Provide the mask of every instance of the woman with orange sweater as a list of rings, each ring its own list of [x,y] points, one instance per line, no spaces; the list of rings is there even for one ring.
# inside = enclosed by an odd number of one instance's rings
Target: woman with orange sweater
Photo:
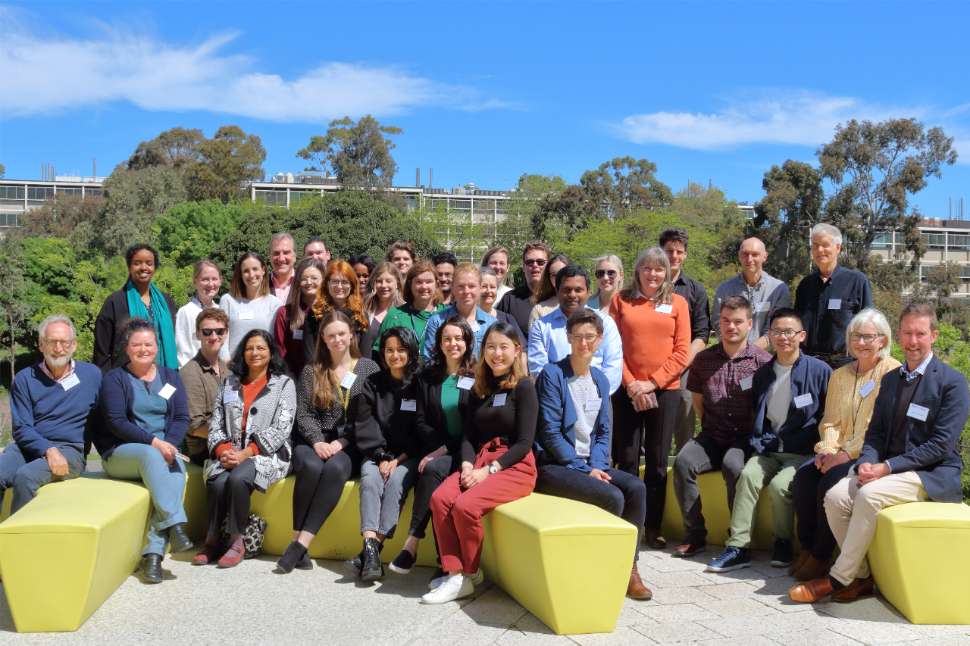
[[[611,298],[610,313],[617,325],[623,344],[623,387],[614,394],[613,457],[618,469],[637,475],[639,470],[639,451],[642,443],[645,450],[644,480],[647,491],[647,511],[643,543],[659,550],[667,543],[660,534],[666,487],[667,461],[676,424],[681,373],[687,368],[691,331],[687,300],[673,292],[670,266],[665,252],[657,246],[642,252],[636,260],[631,285]]]

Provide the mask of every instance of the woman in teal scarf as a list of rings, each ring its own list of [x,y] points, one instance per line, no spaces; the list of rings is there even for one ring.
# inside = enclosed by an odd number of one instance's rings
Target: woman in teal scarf
[[[172,298],[167,294],[162,293],[152,281],[159,264],[159,256],[154,248],[146,244],[140,243],[130,246],[125,255],[130,278],[123,287],[109,296],[96,319],[93,362],[105,372],[113,368],[124,366],[127,362],[127,356],[123,349],[123,330],[129,319],[140,318],[151,322],[156,331],[158,346],[157,364],[174,369],[178,368],[174,331],[176,307]]]

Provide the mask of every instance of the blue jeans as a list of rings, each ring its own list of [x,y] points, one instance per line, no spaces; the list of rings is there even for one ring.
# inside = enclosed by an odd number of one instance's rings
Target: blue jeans
[[[147,444],[127,443],[118,446],[103,463],[104,471],[113,478],[129,480],[141,480],[150,493],[153,510],[146,536],[146,544],[142,551],[142,555],[153,554],[164,555],[168,527],[188,521],[183,504],[183,495],[186,481],[185,468],[180,458],[176,458],[170,466],[158,450]]]
[[[2,501],[6,489],[13,487],[13,496],[11,508],[11,515],[33,499],[39,488],[51,482],[53,478],[46,457],[41,457],[27,462],[20,449],[15,443],[10,443],[0,455],[0,501]],[[59,480],[75,479],[84,471],[86,462],[83,453],[72,446],[57,446],[68,464],[69,473]]]

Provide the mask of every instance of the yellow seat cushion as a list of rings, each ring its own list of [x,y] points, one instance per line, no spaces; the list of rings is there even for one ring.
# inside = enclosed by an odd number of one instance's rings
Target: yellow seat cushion
[[[870,567],[880,593],[911,622],[917,624],[970,624],[970,508],[963,504],[921,502],[896,505],[885,509],[878,514],[876,535],[868,553]]]
[[[43,486],[33,501],[0,525],[0,560],[2,564],[4,588],[17,631],[23,632],[72,631],[77,629],[114,591],[134,570],[139,561],[150,502],[148,492],[140,484],[99,478],[78,478]]]

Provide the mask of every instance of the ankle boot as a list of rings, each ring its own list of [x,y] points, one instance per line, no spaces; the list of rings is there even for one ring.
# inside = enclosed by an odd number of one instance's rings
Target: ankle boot
[[[642,581],[636,563],[634,563],[628,584],[627,597],[636,600],[648,600],[652,599],[652,592]]]
[[[363,560],[360,572],[360,580],[366,582],[376,581],[384,576],[384,570],[380,556],[382,545],[376,538],[368,538],[364,540]]]
[[[163,579],[162,569],[161,565],[162,561],[162,555],[158,554],[148,554],[143,557],[141,571],[141,580],[147,584],[154,584],[161,583]]]
[[[277,562],[275,572],[282,574],[288,574],[299,564],[303,561],[307,554],[307,548],[298,542],[294,541],[289,544],[284,553]]]
[[[190,550],[194,547],[193,541],[186,534],[184,522],[170,527],[168,533],[170,550],[173,554]]]

